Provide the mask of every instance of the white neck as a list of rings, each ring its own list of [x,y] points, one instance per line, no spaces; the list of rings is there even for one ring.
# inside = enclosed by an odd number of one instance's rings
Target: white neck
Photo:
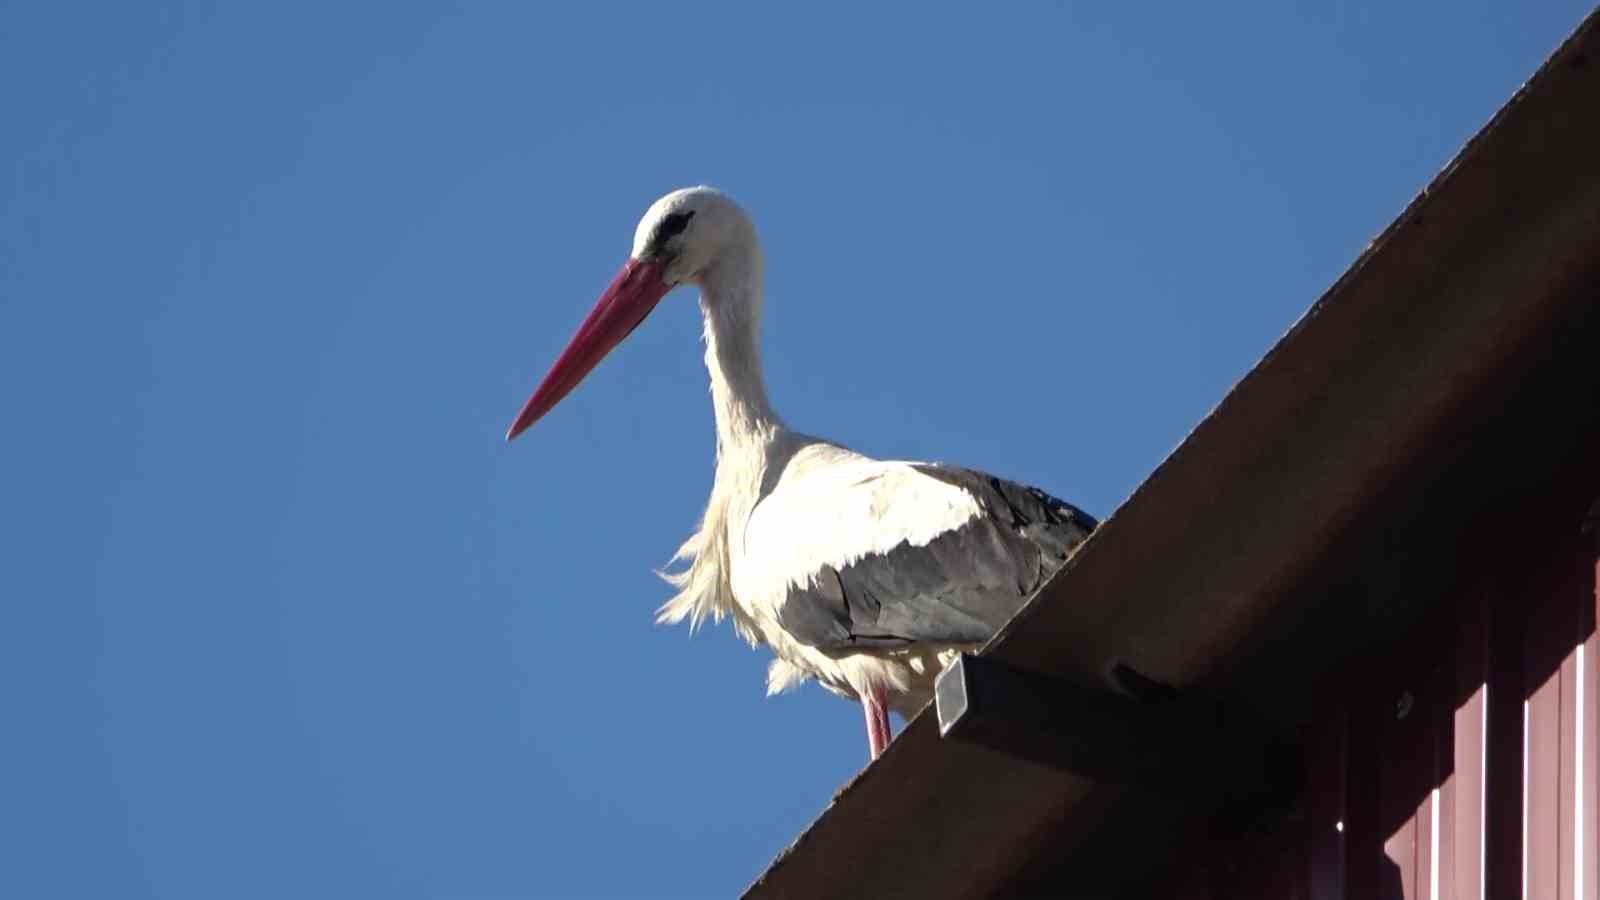
[[[718,439],[718,455],[758,449],[784,427],[768,403],[760,361],[759,342],[761,310],[762,259],[759,250],[752,246],[728,254],[700,275],[701,298],[700,303],[705,322],[706,364],[709,372]]]

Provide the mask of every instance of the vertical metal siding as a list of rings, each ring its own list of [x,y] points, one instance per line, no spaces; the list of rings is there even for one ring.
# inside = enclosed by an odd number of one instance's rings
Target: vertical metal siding
[[[1325,735],[1313,745],[1307,767],[1308,786],[1302,823],[1309,844],[1306,862],[1308,896],[1313,900],[1342,900],[1345,896],[1345,850],[1348,728],[1347,713],[1340,709],[1335,714]]]
[[[1586,618],[1584,607],[1593,604],[1593,557],[1584,541],[1561,548],[1547,569],[1531,580],[1523,601],[1529,615],[1525,641],[1526,746],[1525,895],[1530,900],[1574,900],[1578,886],[1577,851],[1579,788],[1578,782],[1578,650],[1589,636],[1581,631]]]
[[[1170,896],[1200,900],[1226,897],[1325,900],[1511,900],[1600,900],[1600,638],[1594,626],[1600,615],[1600,555],[1594,534],[1530,552],[1471,583],[1454,605],[1381,660],[1364,660],[1337,679],[1339,693],[1307,742],[1307,786],[1294,813],[1273,836],[1213,841],[1189,856]]]
[[[1481,584],[1467,594],[1457,623],[1454,667],[1456,695],[1467,698],[1454,710],[1451,746],[1451,774],[1446,785],[1452,796],[1450,815],[1451,872],[1450,893],[1441,893],[1441,900],[1484,900],[1484,818],[1488,707],[1488,604],[1493,592],[1490,586]]]
[[[1522,895],[1523,865],[1524,710],[1522,660],[1523,611],[1506,586],[1496,583],[1489,598],[1487,610],[1487,719],[1485,739],[1484,856],[1485,898],[1516,898]]]
[[[1600,735],[1600,655],[1600,634],[1596,634],[1596,622],[1600,612],[1600,553],[1590,553],[1587,562],[1590,597],[1579,597],[1579,633],[1584,636],[1582,670],[1577,680],[1582,690],[1581,703],[1576,704],[1582,722],[1576,733],[1581,744],[1580,763],[1583,771],[1576,780],[1582,795],[1578,808],[1579,833],[1575,842],[1580,849],[1579,873],[1581,884],[1575,894],[1576,900],[1600,900],[1600,795]],[[1597,545],[1591,540],[1591,549]]]

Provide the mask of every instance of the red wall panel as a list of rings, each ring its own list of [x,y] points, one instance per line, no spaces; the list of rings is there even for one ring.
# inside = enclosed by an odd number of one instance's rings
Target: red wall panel
[[[1215,839],[1191,854],[1172,896],[1205,900],[1222,897],[1327,900],[1514,900],[1600,900],[1600,636],[1594,632],[1600,613],[1600,562],[1595,534],[1576,535],[1546,548],[1530,547],[1500,572],[1485,572],[1449,606],[1382,660],[1364,660],[1336,678],[1306,747],[1306,787],[1294,812],[1270,838]]]

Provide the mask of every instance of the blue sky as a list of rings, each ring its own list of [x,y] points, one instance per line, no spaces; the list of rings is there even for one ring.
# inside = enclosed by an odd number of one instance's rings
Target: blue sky
[[[773,402],[792,424],[880,455],[957,461],[1037,484],[1102,516],[1111,511],[1538,65],[1589,8],[1585,2],[1400,4],[1070,5],[1001,8],[659,3],[649,5],[0,3],[0,401],[7,439],[0,443],[0,710],[0,895],[21,897],[337,897],[728,896],[746,884],[865,760],[860,710],[815,688],[764,699],[765,658],[719,628],[695,635],[651,623],[668,590],[652,573],[693,528],[710,483],[713,440],[692,292],[679,291],[561,407],[510,447],[502,431],[628,250],[637,216],[662,192],[697,182],[724,187],[756,215],[768,255],[766,358]]]

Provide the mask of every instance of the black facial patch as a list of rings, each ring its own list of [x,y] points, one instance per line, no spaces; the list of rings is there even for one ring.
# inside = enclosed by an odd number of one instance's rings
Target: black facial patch
[[[655,257],[661,255],[668,240],[684,231],[695,214],[693,210],[670,214],[662,218],[647,246],[646,257]]]
[[[695,212],[691,211],[671,214],[663,218],[657,230],[657,240],[664,241],[674,236],[686,229]]]

